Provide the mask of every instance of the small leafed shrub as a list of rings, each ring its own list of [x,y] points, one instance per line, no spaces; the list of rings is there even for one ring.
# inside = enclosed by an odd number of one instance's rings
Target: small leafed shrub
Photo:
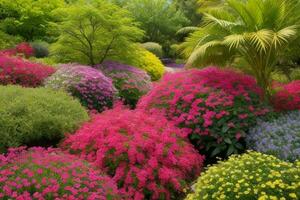
[[[82,123],[88,119],[88,114],[78,101],[73,99],[63,92],[57,92],[43,88],[30,89],[32,88],[22,88],[18,86],[0,86],[0,152],[4,151],[9,147],[15,147],[24,145],[33,146],[41,145],[42,146],[46,146],[55,145],[60,139],[64,137],[64,133],[75,131]]]
[[[141,49],[139,50],[138,51],[138,57],[135,58],[134,61],[131,61],[130,64],[146,71],[151,77],[151,79],[152,81],[156,81],[160,79],[163,75],[165,71],[164,66],[158,57],[157,57],[152,53],[146,50]]]
[[[273,155],[285,160],[289,160],[293,161],[300,158],[300,111],[294,111],[283,115],[277,119],[270,122],[265,122],[261,121],[254,128],[250,129],[249,133],[246,138],[247,144],[250,149],[264,153]]]
[[[117,188],[114,182],[108,177],[81,160],[72,155],[66,154],[56,149],[32,148],[26,151],[23,147],[16,149],[11,149],[7,155],[0,155],[0,189],[0,199],[7,199],[27,200],[32,199],[46,199],[89,200],[104,199],[110,200],[120,199]]]
[[[0,55],[0,84],[5,85],[12,84],[16,84],[21,85],[25,87],[36,87],[40,86],[43,82],[45,78],[46,78],[55,72],[55,70],[53,67],[42,65],[43,64],[34,63],[25,60],[21,58],[15,57],[11,57],[4,55]]]
[[[216,199],[233,200],[237,199],[244,200],[250,200],[255,199],[259,200],[282,199],[299,199],[300,195],[300,185],[299,181],[300,173],[300,162],[291,163],[280,160],[272,156],[255,152],[251,152],[246,154],[238,156],[234,155],[230,157],[228,161],[224,161],[208,168],[207,171],[200,176],[194,188],[194,193],[187,196],[186,200],[202,200],[206,199],[209,200]]]
[[[142,43],[141,46],[158,57],[161,58],[163,57],[163,50],[161,45],[157,43],[153,42],[145,42],[147,43]]]
[[[280,111],[284,111],[299,110],[300,108],[300,80],[298,80],[290,83],[282,86],[283,87],[280,87],[278,92],[276,92],[272,99],[273,104],[276,110]]]
[[[116,91],[114,87],[111,79],[105,76],[98,70],[87,66],[72,64],[65,64],[60,67],[55,74],[54,74],[46,80],[45,85],[46,87],[54,89],[62,89],[66,91],[75,97],[79,99],[82,104],[86,107],[92,110],[96,110],[100,112],[107,108],[112,107],[114,98]]]
[[[182,138],[183,132],[158,114],[152,116],[138,110],[132,111],[117,108],[109,110],[95,116],[91,123],[87,123],[74,135],[70,135],[63,144],[64,147],[68,147],[71,152],[78,153],[84,158],[94,163],[101,169],[113,177],[121,191],[127,195],[127,199],[143,200],[144,199],[177,199],[183,194],[183,190],[193,178],[199,174],[204,158],[187,142]]]
[[[130,105],[131,107],[135,107],[136,104],[140,97],[148,92],[151,88],[151,80],[145,71],[135,68],[131,66],[112,61],[106,61],[96,67],[101,70],[106,76],[110,77],[113,81],[114,85],[119,92],[119,96],[123,99],[125,103]]]
[[[181,128],[186,130],[192,143],[202,152],[206,154],[223,156],[227,156],[242,149],[241,140],[245,135],[249,127],[255,125],[257,116],[261,116],[268,112],[260,100],[262,92],[252,77],[242,74],[232,70],[225,70],[212,67],[201,70],[189,70],[165,75],[161,82],[154,86],[154,88],[139,102],[138,107],[149,111],[158,109],[165,113],[166,117],[174,122]]]
[[[48,44],[45,42],[41,42],[38,41],[31,43],[31,45],[34,51],[34,56],[37,58],[43,58],[48,56],[49,55]]]

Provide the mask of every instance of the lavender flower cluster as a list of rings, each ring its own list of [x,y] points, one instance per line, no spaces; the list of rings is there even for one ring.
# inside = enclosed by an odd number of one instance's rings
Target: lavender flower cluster
[[[257,126],[251,129],[246,139],[247,144],[249,148],[260,152],[274,155],[282,159],[287,160],[293,161],[299,159],[300,159],[300,110],[294,111],[283,115],[277,119],[271,122],[266,122],[260,121]]]
[[[150,76],[144,71],[140,69],[113,61],[106,61],[100,65],[97,65],[96,68],[101,70],[104,74],[112,79],[115,87],[119,90],[119,95],[124,102],[130,106],[134,107],[141,96],[147,93],[152,88],[151,80]]]
[[[66,65],[61,65],[57,72],[47,79],[45,83],[46,87],[54,89],[62,89],[74,96],[78,98],[83,105],[92,110],[96,110],[100,112],[107,108],[112,107],[115,96],[117,92],[113,85],[112,80],[104,75],[98,70],[88,66],[84,66],[75,64],[64,64]]]

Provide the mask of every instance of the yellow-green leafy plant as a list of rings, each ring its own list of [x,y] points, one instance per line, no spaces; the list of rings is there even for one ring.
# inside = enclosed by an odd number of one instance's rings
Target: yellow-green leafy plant
[[[217,199],[232,200],[238,199],[243,200],[269,200],[273,199],[284,200],[300,199],[300,161],[295,161],[295,163],[286,162],[276,158],[276,157],[255,152],[249,152],[242,155],[233,155],[226,161],[222,161],[215,165],[209,167],[199,178],[194,186],[194,192],[190,194],[186,197],[186,200],[200,200],[204,199],[211,200]]]

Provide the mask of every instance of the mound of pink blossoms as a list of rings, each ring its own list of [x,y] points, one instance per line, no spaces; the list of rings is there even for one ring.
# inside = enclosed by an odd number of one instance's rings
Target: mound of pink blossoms
[[[189,70],[176,73],[168,74],[139,102],[138,108],[147,110],[153,112],[159,110],[164,113],[166,117],[188,133],[189,138],[192,142],[200,151],[211,156],[227,156],[244,148],[241,141],[249,127],[254,125],[257,117],[266,114],[268,111],[261,102],[262,91],[256,83],[255,79],[250,76],[245,75],[232,70],[224,69],[219,69],[215,67],[211,67],[201,70]]]
[[[62,146],[69,148],[70,152],[78,153],[82,157],[92,162],[101,169],[111,176],[117,183],[121,191],[126,194],[126,199],[133,199],[137,200],[150,199],[177,199],[183,195],[184,188],[199,175],[204,159],[190,144],[183,139],[184,133],[158,114],[150,116],[139,110],[132,111],[117,108],[103,112],[99,115],[94,116],[92,122],[86,124],[73,135],[69,136]]]
[[[8,56],[19,56],[17,55],[23,56],[27,58],[28,58],[34,55],[34,50],[30,44],[26,42],[24,42],[19,44],[14,48],[8,49],[0,51],[0,53]]]
[[[0,54],[0,84],[5,85],[13,84],[17,84],[26,87],[37,87],[41,85],[45,79],[51,75],[55,72],[55,69],[51,67],[36,63],[33,63],[18,57],[10,57],[6,55]]]
[[[151,79],[149,75],[144,71],[140,69],[127,65],[122,64],[114,61],[106,61],[100,65],[96,66],[96,68],[100,69],[104,74],[112,79],[115,86],[119,91],[119,95],[124,102],[132,107],[134,107],[142,95],[146,94],[151,88]]]
[[[27,151],[23,148],[16,149],[11,149],[7,155],[0,155],[0,199],[13,199],[20,200],[43,199],[68,200],[96,200],[121,199],[115,184],[111,179],[88,165],[86,162],[79,159],[72,155],[66,154],[56,149],[31,148]]]
[[[285,111],[300,110],[300,80],[296,81],[294,81],[290,83],[285,85],[279,86],[279,90],[272,98],[272,102],[274,106],[277,111]]]
[[[45,81],[45,86],[49,88],[56,89],[62,89],[66,91],[75,97],[79,99],[82,105],[92,110],[96,110],[100,112],[108,108],[112,107],[114,99],[116,94],[116,90],[113,85],[112,80],[104,75],[98,70],[88,66],[79,65],[75,64],[64,64],[66,65],[61,65],[57,72],[50,77]]]

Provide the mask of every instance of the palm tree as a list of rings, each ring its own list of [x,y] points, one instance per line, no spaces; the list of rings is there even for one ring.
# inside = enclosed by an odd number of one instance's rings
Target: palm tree
[[[186,39],[186,41],[180,45],[180,48],[187,59],[187,67],[204,66],[214,64],[225,66],[241,61],[246,64],[256,78],[259,85],[269,94],[271,85],[271,74],[274,70],[280,58],[284,52],[300,34],[300,1],[298,0],[206,0],[201,0],[204,6],[202,8],[204,19],[202,25]],[[219,5],[212,7],[208,5]],[[218,2],[223,4],[215,4]]]

